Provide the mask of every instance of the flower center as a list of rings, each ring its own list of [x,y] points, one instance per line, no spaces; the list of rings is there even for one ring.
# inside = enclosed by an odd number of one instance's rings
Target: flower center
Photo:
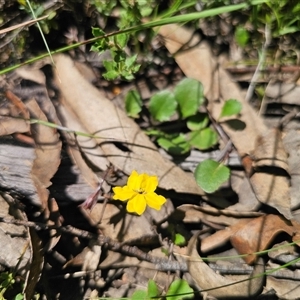
[[[145,194],[146,192],[142,189],[137,189],[139,190],[134,190],[136,193],[141,194]]]

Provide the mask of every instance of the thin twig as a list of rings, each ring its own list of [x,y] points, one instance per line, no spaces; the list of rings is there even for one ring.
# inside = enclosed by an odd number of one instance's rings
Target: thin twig
[[[49,226],[42,223],[37,223],[35,222],[18,220],[13,218],[0,217],[0,222],[18,225],[33,228],[38,231],[43,230],[55,229],[60,232],[91,240],[92,239],[96,241],[99,246],[106,245],[110,250],[118,252],[138,258],[138,259],[152,263],[156,269],[166,271],[175,271],[179,270],[183,272],[187,272],[187,266],[185,262],[181,263],[177,261],[169,261],[168,258],[161,258],[154,256],[142,251],[135,246],[131,246],[120,243],[108,237],[101,234],[94,234],[87,231],[76,228],[70,225],[58,227],[56,226]]]

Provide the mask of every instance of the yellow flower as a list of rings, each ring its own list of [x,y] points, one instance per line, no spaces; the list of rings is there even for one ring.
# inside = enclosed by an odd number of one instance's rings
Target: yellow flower
[[[158,195],[154,192],[158,184],[158,180],[157,176],[150,176],[147,174],[139,174],[134,170],[129,177],[126,186],[122,187],[114,187],[113,190],[114,194],[113,199],[118,200],[124,201],[128,200],[127,207],[126,206],[127,211],[131,213],[135,212],[139,215],[143,214],[145,210],[147,205],[153,209],[160,210],[162,205],[167,201],[162,195]]]

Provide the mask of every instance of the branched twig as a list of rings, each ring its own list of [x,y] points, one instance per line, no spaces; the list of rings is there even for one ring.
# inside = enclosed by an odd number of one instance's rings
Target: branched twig
[[[87,231],[76,228],[70,225],[58,227],[56,226],[49,226],[42,223],[37,223],[35,222],[18,220],[13,218],[0,217],[0,222],[3,222],[20,226],[24,226],[28,227],[33,228],[38,231],[43,230],[55,229],[59,232],[69,234],[83,238],[87,239],[91,239],[96,240],[99,246],[105,245],[111,250],[135,257],[141,260],[149,262],[155,265],[155,269],[166,271],[175,271],[179,270],[184,272],[187,271],[187,267],[186,263],[181,263],[177,261],[169,261],[168,258],[161,258],[154,256],[142,251],[135,246],[131,246],[115,241],[108,237],[101,234],[94,234]]]

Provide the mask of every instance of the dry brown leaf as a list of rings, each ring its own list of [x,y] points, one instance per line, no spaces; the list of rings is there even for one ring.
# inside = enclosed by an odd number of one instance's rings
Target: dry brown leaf
[[[293,218],[290,209],[290,194],[289,190],[290,186],[289,180],[284,176],[277,176],[272,174],[266,173],[257,172],[252,175],[250,179],[254,190],[258,200],[261,202],[271,206],[277,209],[285,218],[289,219]]]
[[[272,99],[273,102],[280,103],[290,104],[294,105],[298,105],[300,104],[299,95],[300,90],[300,86],[294,83],[278,82],[274,83],[270,82],[267,87],[265,91],[265,96]]]
[[[45,210],[47,209],[49,192],[47,189],[51,184],[50,180],[56,172],[60,163],[61,143],[59,136],[56,129],[42,125],[38,124],[34,124],[31,131],[36,144],[36,157],[33,163],[31,172],[31,176],[37,190],[39,197],[40,201],[39,205]],[[41,110],[35,100],[27,101],[27,106],[31,114],[31,117],[45,121],[49,121]]]
[[[279,299],[290,300],[299,299],[300,291],[300,285],[298,280],[291,280],[281,279],[275,278],[269,275],[266,284],[266,288],[269,290],[275,290],[276,294],[279,298]]]
[[[269,166],[283,167],[287,171],[286,155],[281,144],[281,137],[269,130],[261,119],[253,109],[248,102],[246,102],[237,85],[233,82],[228,74],[222,67],[218,66],[207,43],[201,42],[198,37],[193,36],[193,32],[179,26],[171,24],[171,25],[162,26],[158,32],[164,37],[166,46],[170,52],[175,57],[176,61],[186,76],[199,80],[204,86],[205,95],[208,100],[208,110],[214,119],[218,120],[225,101],[229,99],[236,99],[242,103],[242,110],[238,119],[229,118],[230,122],[226,121],[221,124],[225,132],[230,138],[241,157],[250,154],[255,154],[260,161],[263,157],[265,163]],[[267,173],[262,173],[257,181],[257,177],[251,178],[251,182],[258,200],[278,209],[286,218],[291,218],[289,190],[285,180],[280,177],[275,179],[278,184],[274,185],[274,178],[271,181]],[[280,198],[281,194],[285,196]]]
[[[244,226],[239,230],[232,234],[230,239],[231,243],[236,250],[241,254],[250,254],[243,259],[249,264],[254,262],[256,258],[255,252],[262,251],[268,248],[275,237],[277,235],[281,232],[285,232],[292,236],[293,236],[296,231],[294,227],[291,223],[280,216],[276,215],[269,214],[269,215],[259,217],[254,219],[250,221]]]
[[[240,212],[232,210],[227,209],[219,210],[213,207],[207,206],[204,207],[188,204],[177,207],[175,213],[174,211],[173,217],[178,220],[189,223],[199,223],[202,221],[206,221],[218,224],[227,226],[232,225],[239,222],[243,218],[251,218],[263,215],[262,213],[258,212]]]
[[[23,119],[19,119],[20,116],[26,119],[29,119],[29,111],[21,100],[14,94],[10,91],[6,91],[6,97],[9,102],[6,106],[6,108],[1,108],[0,125],[0,136],[8,135],[16,133],[22,133],[29,132],[30,128],[29,123]]]
[[[242,282],[236,283],[230,279],[222,276],[216,273],[204,262],[203,262],[196,249],[197,239],[197,234],[192,237],[193,238],[189,241],[188,248],[188,252],[190,256],[188,260],[188,268],[190,273],[194,280],[197,284],[200,289],[209,289],[209,295],[210,295],[219,299],[230,298],[228,299],[237,298],[241,298],[245,297],[249,299],[249,298],[254,297],[260,293],[263,287],[264,281],[264,277],[262,274],[264,273],[264,264],[262,259],[260,258],[255,266],[253,271],[250,277],[254,277],[258,275],[262,275],[254,279],[250,279]]]
[[[256,146],[253,152],[251,152],[251,156],[253,160],[253,167],[256,168],[262,166],[272,166],[284,169],[287,173],[289,172],[288,161],[287,162],[288,156],[284,147],[280,131],[275,129],[269,130],[263,135],[259,136],[256,142]]]
[[[85,156],[97,166],[97,168],[104,170],[106,169],[108,162],[104,156],[102,151],[100,147],[98,147],[96,141],[92,138],[81,136],[76,136],[76,140],[74,135],[67,132],[62,131],[65,137],[68,142],[68,152],[73,161],[78,167],[82,175],[89,185],[94,188],[97,188],[99,180],[95,173],[91,169],[87,164],[85,160],[82,156],[81,150],[85,155]],[[73,130],[80,132],[86,132],[87,130],[78,121],[75,115],[62,103],[59,108],[59,115],[63,118],[64,122],[64,126]]]
[[[284,146],[288,154],[289,173],[291,177],[291,185],[290,189],[291,205],[292,209],[295,208],[299,208],[300,204],[300,171],[299,173],[300,167],[299,153],[300,149],[300,136],[299,131],[295,130],[290,130],[286,135],[283,140]]]
[[[241,211],[256,211],[261,205],[262,204],[258,201],[251,184],[249,179],[245,173],[244,171],[238,171],[232,170],[231,173],[231,185],[232,189],[236,192],[238,196],[239,202],[233,205],[228,207],[228,209],[232,210]]]
[[[131,174],[134,169],[141,173],[156,174],[159,178],[159,187],[166,189],[173,189],[178,192],[201,194],[205,194],[198,186],[193,177],[187,174],[171,162],[165,159],[160,155],[155,146],[145,134],[144,134],[133,120],[127,117],[125,113],[116,107],[98,90],[85,80],[75,66],[73,61],[69,57],[62,55],[56,55],[55,59],[57,75],[57,83],[61,91],[65,104],[71,109],[78,119],[90,133],[94,133],[101,137],[96,139],[97,143],[101,148],[106,157],[113,165],[122,170],[127,174]],[[117,141],[122,147],[118,147]]]
[[[240,219],[238,222],[230,226],[225,228],[226,229],[219,230],[215,233],[210,235],[205,238],[202,239],[201,242],[200,248],[202,253],[206,253],[224,245],[229,241],[231,237],[234,233],[242,228],[252,220],[250,219]]]
[[[9,116],[0,116],[0,136],[11,135],[9,134],[19,133],[23,133],[28,132],[30,127],[28,123],[25,120],[13,118]]]

